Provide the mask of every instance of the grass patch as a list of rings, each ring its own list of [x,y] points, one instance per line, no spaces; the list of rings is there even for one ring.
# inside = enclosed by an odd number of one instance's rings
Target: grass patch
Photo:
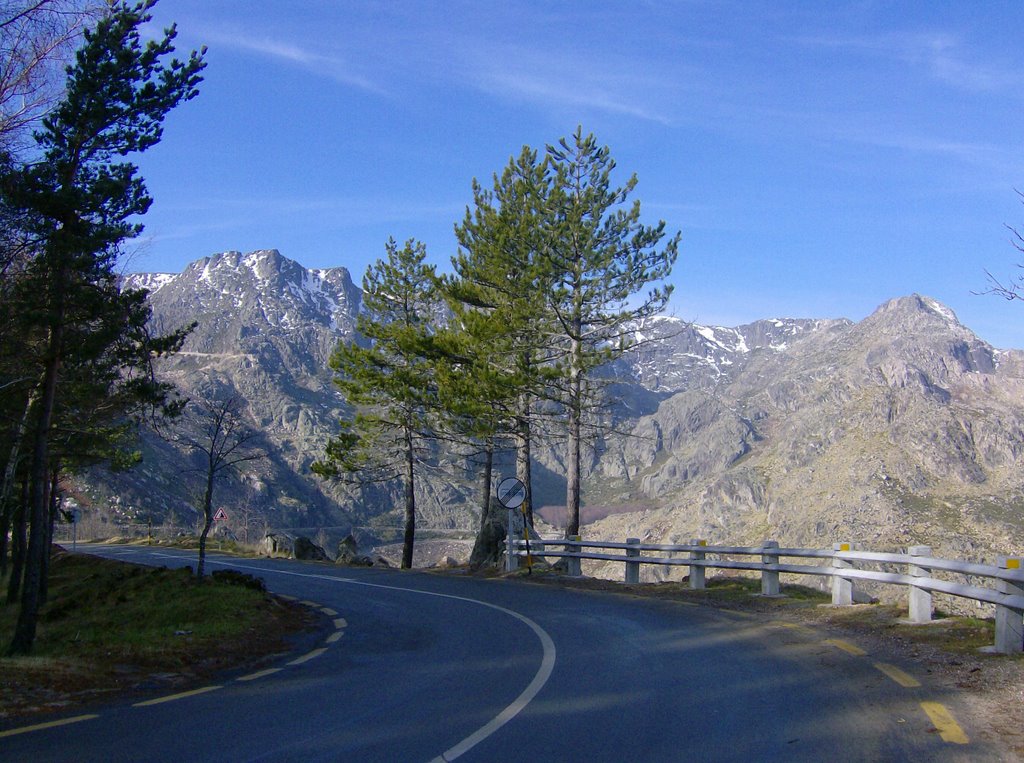
[[[80,697],[144,686],[153,673],[167,675],[173,686],[190,682],[225,668],[257,662],[265,656],[289,650],[288,636],[315,626],[316,620],[308,610],[281,601],[267,594],[261,582],[247,575],[214,573],[200,584],[188,568],[172,569],[147,567],[84,555],[59,553],[52,557],[49,600],[41,610],[32,656],[0,659],[0,716],[63,707]],[[17,618],[17,607],[0,605],[0,650],[9,643]]]

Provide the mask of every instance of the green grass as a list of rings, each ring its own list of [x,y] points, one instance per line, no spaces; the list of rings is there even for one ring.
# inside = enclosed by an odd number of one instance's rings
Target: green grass
[[[61,554],[52,559],[49,600],[40,612],[33,658],[52,658],[101,663],[123,660],[141,664],[158,663],[181,664],[224,642],[241,637],[254,629],[273,626],[276,605],[266,593],[212,576],[199,583],[188,569],[150,568],[82,555]],[[0,636],[5,644],[12,635],[17,616],[17,606],[0,606]]]

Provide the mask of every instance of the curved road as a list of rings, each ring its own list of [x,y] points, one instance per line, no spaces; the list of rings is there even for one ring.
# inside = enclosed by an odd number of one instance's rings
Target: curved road
[[[212,555],[212,566],[234,567],[261,576],[272,591],[317,604],[335,623],[331,633],[267,671],[232,675],[184,696],[157,694],[147,703],[114,703],[64,719],[72,722],[24,730],[26,722],[0,724],[0,761],[50,761],[556,761],[995,760],[998,754],[968,739],[955,720],[956,697],[942,697],[891,666],[880,666],[847,642],[823,641],[815,631],[680,603],[530,585],[510,580],[486,580],[383,570],[340,568],[282,560],[248,560]],[[122,546],[90,548],[90,553],[148,564],[194,564],[195,553]]]

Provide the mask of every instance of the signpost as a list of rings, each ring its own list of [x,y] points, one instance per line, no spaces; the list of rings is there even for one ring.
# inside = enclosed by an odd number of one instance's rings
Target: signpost
[[[519,528],[519,519],[516,515],[515,509],[521,507],[521,526],[524,539],[526,543],[528,574],[532,573],[532,556],[530,552],[529,537],[529,525],[526,519],[525,507],[526,487],[522,481],[516,478],[509,477],[499,483],[496,493],[499,502],[508,509],[509,514],[508,529],[508,534],[510,541]],[[511,553],[511,542],[509,548]]]
[[[80,509],[74,508],[69,512],[73,528],[73,551],[77,551],[77,527],[80,519],[81,511]]]

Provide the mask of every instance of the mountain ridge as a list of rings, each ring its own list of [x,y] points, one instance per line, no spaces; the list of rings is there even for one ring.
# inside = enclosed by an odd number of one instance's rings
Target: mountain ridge
[[[633,325],[637,345],[611,366],[620,417],[631,437],[606,437],[588,457],[583,500],[592,508],[622,507],[583,529],[590,537],[639,537],[669,541],[703,536],[729,542],[756,542],[772,535],[781,541],[814,545],[852,538],[889,547],[908,542],[933,542],[938,548],[996,547],[1020,530],[1024,476],[1017,461],[1024,450],[1024,351],[994,349],[959,322],[953,310],[928,296],[913,294],[888,301],[857,323],[844,318],[764,319],[735,327],[705,326],[662,315]],[[369,533],[393,520],[398,496],[387,488],[350,488],[319,482],[307,472],[344,410],[326,363],[338,340],[354,340],[361,293],[345,267],[309,270],[272,249],[248,253],[226,252],[194,261],[179,274],[131,274],[124,283],[149,289],[155,327],[170,329],[197,319],[200,324],[180,355],[164,363],[161,370],[190,393],[198,380],[212,375],[242,396],[254,421],[277,451],[276,462],[263,473],[244,475],[232,492],[247,496],[275,525],[356,526]],[[474,529],[477,521],[466,490],[448,477],[423,486],[421,527]],[[558,503],[562,453],[557,437],[536,447],[540,503]],[[152,502],[152,484],[174,457],[154,440],[152,458],[140,469],[129,503]],[[187,514],[185,497],[178,497],[177,512]]]

